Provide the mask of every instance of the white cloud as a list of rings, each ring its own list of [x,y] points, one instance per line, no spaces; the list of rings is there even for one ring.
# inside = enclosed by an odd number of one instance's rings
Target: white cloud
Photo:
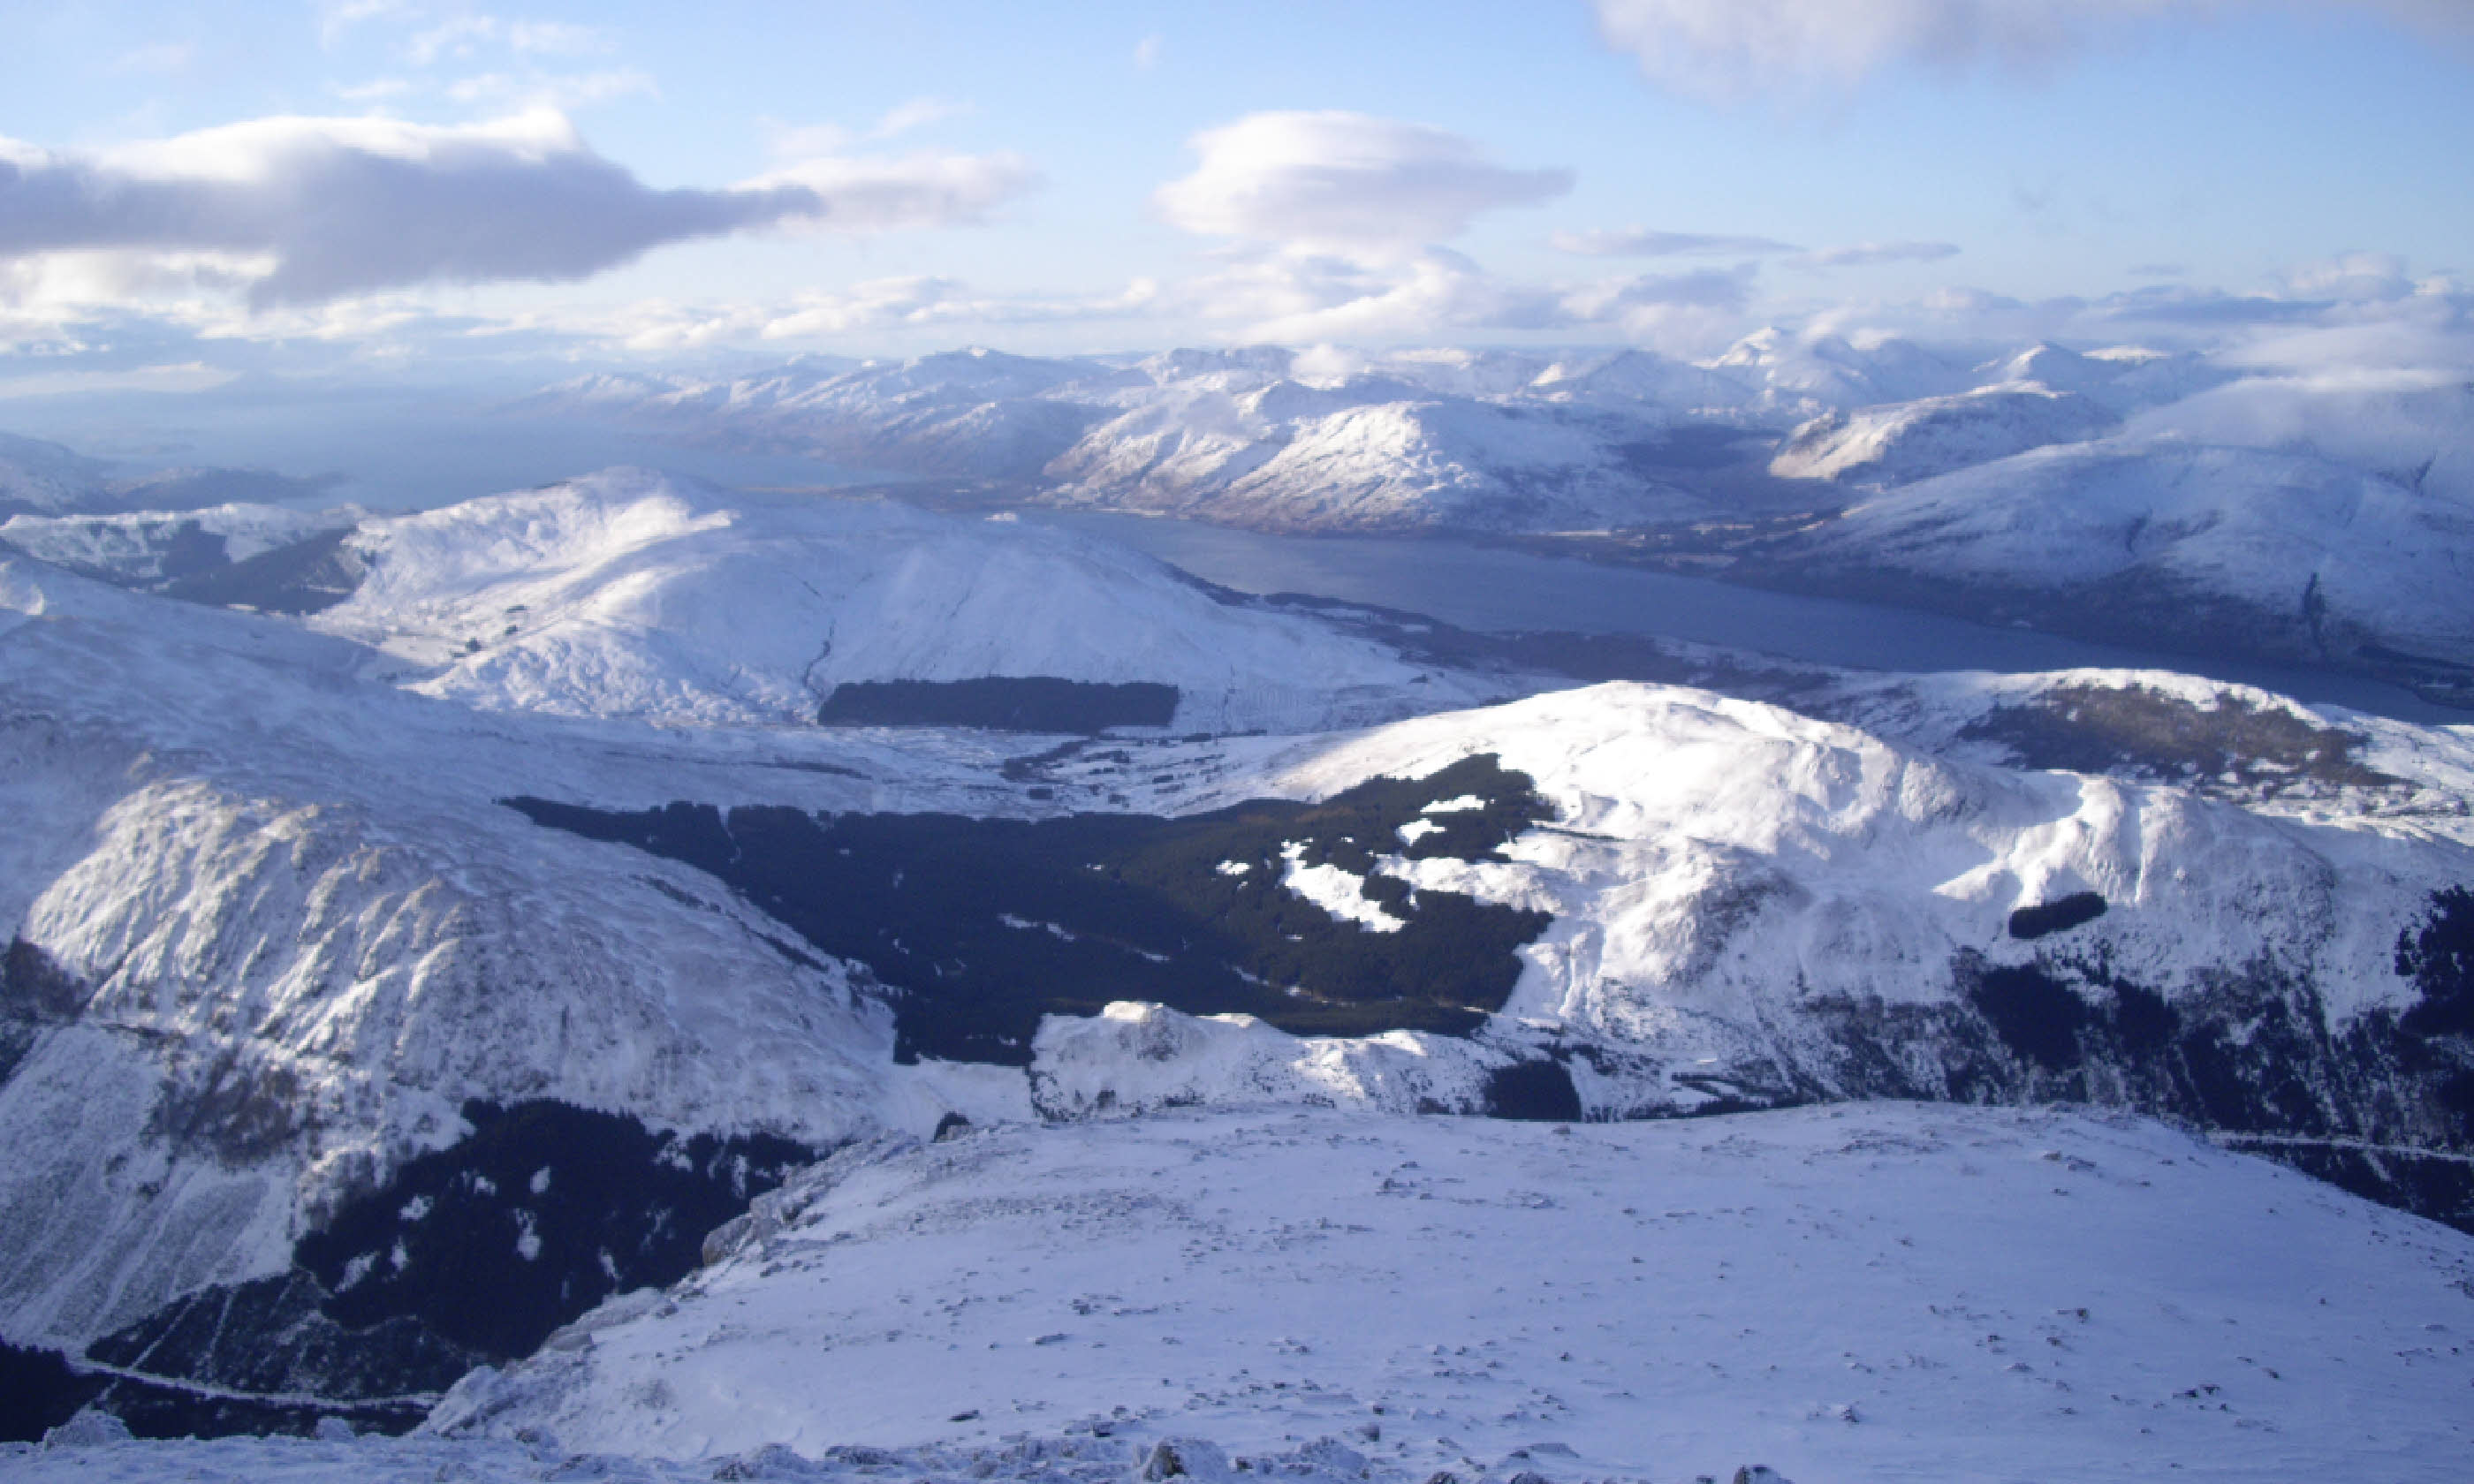
[[[221,284],[192,267],[184,281],[210,291],[241,285],[254,307],[303,303],[422,283],[579,279],[666,244],[800,222],[845,232],[971,222],[1032,183],[1032,173],[1016,157],[918,154],[904,159],[819,158],[727,189],[652,189],[587,147],[561,113],[544,110],[481,126],[431,127],[380,119],[269,118],[98,153],[54,153],[0,139],[0,262],[82,253],[115,262],[202,258],[226,277]]]
[[[985,328],[1125,319],[1148,313],[1158,296],[1156,285],[1139,279],[1118,293],[1046,297],[988,295],[948,276],[908,275],[862,281],[844,290],[805,293],[787,303],[682,303],[670,300],[643,300],[609,309],[546,313],[490,327],[493,334],[547,330],[656,354],[758,343],[843,343],[864,350],[872,337],[945,326]]]
[[[965,116],[976,110],[971,104],[932,96],[921,96],[895,106],[865,129],[854,130],[836,123],[791,126],[767,120],[771,151],[779,158],[797,159],[838,153],[857,143],[885,141],[947,119]]]
[[[965,115],[972,111],[969,105],[935,96],[924,96],[909,100],[887,110],[869,132],[869,138],[888,139],[941,122]]]
[[[2474,7],[2463,0],[1592,0],[1602,36],[1612,47],[1634,55],[1652,80],[1688,93],[1728,100],[1758,92],[1851,86],[1884,69],[1920,64],[1955,72],[1984,62],[2031,71],[2048,68],[2148,20],[2226,16],[2263,8],[2374,14],[2435,33],[2474,36]]]
[[[1636,56],[1651,78],[1687,91],[1728,98],[1777,85],[1850,84],[1883,67],[1917,62],[1956,67],[1986,60],[2015,65],[2044,65],[2078,48],[2106,27],[2165,12],[2208,8],[2208,0],[1594,0],[1599,25],[1609,44]]]
[[[2389,253],[2354,252],[2296,266],[2283,275],[2283,286],[2290,297],[2354,303],[2403,299],[2414,293],[2416,285],[2407,273],[2405,259]]]
[[[447,96],[458,103],[505,109],[545,108],[565,111],[589,105],[633,95],[658,96],[659,90],[650,75],[632,68],[576,75],[488,73],[459,80],[446,87]]]
[[[409,38],[404,47],[405,58],[417,65],[429,65],[448,59],[470,59],[485,46],[501,47],[520,54],[573,57],[608,51],[612,45],[604,34],[592,28],[561,22],[510,20],[489,14],[466,12],[453,13]]]
[[[1901,241],[1885,243],[1869,243],[1830,248],[1802,253],[1790,261],[1796,266],[1815,270],[1873,266],[1894,263],[1940,261],[1957,255],[1961,250],[1953,244],[1923,241]]]
[[[401,78],[380,77],[356,84],[331,84],[329,90],[337,97],[349,103],[378,103],[390,98],[400,97],[413,91],[413,84]]]
[[[1140,323],[1182,339],[1208,325],[1206,333],[1243,342],[1412,341],[1476,332],[1622,334],[1662,340],[1680,320],[1731,322],[1742,307],[1748,277],[1733,271],[1618,278],[1574,286],[1524,284],[1492,276],[1462,254],[1434,248],[1380,263],[1289,247],[1234,253],[1215,272],[1172,284],[1139,278],[1113,292],[998,295],[942,276],[893,276],[801,295],[788,302],[692,303],[649,299],[613,309],[550,310],[507,322],[493,333],[548,331],[659,355],[733,345],[818,343],[858,350],[879,350],[886,339],[939,333],[960,340],[1009,328],[1112,323]]]
[[[1566,170],[1514,170],[1491,163],[1471,141],[1440,129],[1340,111],[1259,112],[1196,135],[1190,143],[1201,157],[1195,173],[1161,187],[1153,199],[1165,220],[1191,232],[1272,242],[1395,248],[1444,240],[1461,233],[1477,214],[1493,209],[1542,203],[1569,191],[1573,180]]]
[[[330,48],[336,45],[350,30],[364,22],[405,13],[408,8],[404,0],[327,0],[320,6],[320,28],[322,44]]]
[[[46,371],[0,377],[0,399],[110,392],[192,393],[211,390],[236,380],[239,372],[197,362],[149,366],[123,371],[85,370]]]
[[[508,45],[518,52],[542,55],[578,56],[609,51],[613,45],[610,38],[598,29],[570,23],[516,20],[504,23],[504,35]]]
[[[483,41],[497,40],[499,28],[494,18],[466,14],[450,17],[412,36],[403,47],[404,58],[416,65],[431,65],[443,60],[470,58]]]
[[[1637,227],[1617,229],[1599,229],[1580,232],[1559,231],[1550,240],[1556,250],[1583,256],[1759,256],[1802,251],[1793,245],[1759,236],[1689,233],[1653,230]]]
[[[1155,33],[1145,36],[1137,42],[1132,54],[1133,64],[1138,70],[1149,71],[1156,65],[1162,55],[1165,43],[1162,36]]]
[[[732,189],[738,192],[808,192],[819,204],[817,211],[798,213],[825,229],[845,232],[977,225],[994,208],[1036,186],[1039,178],[1029,162],[1012,153],[976,156],[918,152],[899,157],[826,156],[791,164]]]
[[[1751,282],[1748,272],[1709,270],[1680,275],[1619,277],[1578,285],[1523,283],[1492,275],[1464,254],[1431,246],[1409,255],[1371,259],[1301,248],[1275,249],[1239,255],[1221,271],[1162,291],[1162,312],[1233,325],[1235,339],[1286,344],[1415,340],[1470,332],[1544,333],[1614,329],[1644,338],[1664,338],[1680,314],[1698,320],[1740,313]]]

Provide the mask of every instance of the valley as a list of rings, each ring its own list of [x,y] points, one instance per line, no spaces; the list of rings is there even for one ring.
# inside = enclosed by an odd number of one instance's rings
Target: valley
[[[19,926],[1,1000],[0,1126],[43,1154],[0,1178],[0,1331],[33,1368],[43,1427],[92,1402],[146,1434],[399,1430],[509,1367],[555,1365],[567,1325],[698,1277],[821,1158],[906,1139],[1042,1138],[1282,1108],[1406,1130],[1698,1128],[1835,1109],[2081,1105],[2172,1125],[2434,1223],[2474,1226],[2474,1113],[2463,1049],[2474,747],[2455,730],[2154,670],[1876,672],[1625,633],[1540,634],[1205,582],[1068,527],[839,499],[754,503],[636,470],[314,535],[334,601],[223,608],[158,585],[188,526],[114,517],[45,528],[83,566],[11,559],[0,657],[19,822],[0,879]],[[453,1423],[473,1459],[575,1423]],[[1249,1433],[1226,1412],[1189,1431],[1255,1451],[1309,1441]],[[233,532],[292,530],[273,517],[214,516]]]

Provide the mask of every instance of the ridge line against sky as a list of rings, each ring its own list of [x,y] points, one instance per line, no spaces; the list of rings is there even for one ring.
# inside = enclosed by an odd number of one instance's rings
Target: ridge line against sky
[[[1630,344],[1703,355],[1758,324],[1953,339],[2219,342],[2300,328],[2342,332],[2369,358],[2461,365],[2469,306],[2456,253],[2474,234],[2461,155],[2474,125],[2474,7],[2443,0],[1579,0],[1545,8],[1380,2],[1194,16],[1104,0],[1060,17],[995,4],[747,5],[690,20],[667,7],[543,5],[509,13],[434,0],[361,0],[255,8],[105,4],[23,17],[0,86],[0,392],[438,359],[647,359],[764,351],[907,352],[978,340],[1052,352],[1203,342]]]

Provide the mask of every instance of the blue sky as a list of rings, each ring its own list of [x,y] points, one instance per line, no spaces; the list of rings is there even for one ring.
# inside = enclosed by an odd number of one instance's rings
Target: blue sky
[[[2474,230],[2474,7],[2443,0],[1544,0],[1524,4],[759,4],[475,7],[416,0],[316,4],[79,4],[20,13],[1,66],[0,384],[183,366],[385,364],[415,356],[661,360],[733,353],[905,352],[967,343],[1078,350],[1249,339],[1374,343],[1627,342],[1702,353],[1762,323],[1949,336],[2201,337],[2385,314],[2456,325]]]

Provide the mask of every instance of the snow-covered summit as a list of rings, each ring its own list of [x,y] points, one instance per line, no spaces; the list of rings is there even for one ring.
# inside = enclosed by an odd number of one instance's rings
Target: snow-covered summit
[[[2003,385],[1845,413],[1830,413],[1799,426],[1768,467],[1780,478],[1833,480],[1854,483],[1902,484],[1972,467],[2053,443],[2081,442],[2109,430],[2118,420],[2105,407],[2086,396],[2031,383]]]
[[[1140,359],[1020,357],[981,349],[856,365],[792,365],[730,379],[590,376],[534,399],[536,409],[618,413],[696,437],[812,453],[864,469],[990,482],[1021,499],[1153,512],[1280,532],[1530,531],[1670,523],[1734,515],[1759,489],[1756,452],[1697,444],[1677,467],[1659,463],[1661,448],[1706,426],[1758,443],[1820,416],[1854,421],[1812,429],[1781,467],[1789,476],[1914,478],[2050,443],[2097,436],[2117,420],[2213,384],[2229,373],[2191,357],[2032,346],[1976,366],[1897,338],[1855,340],[1772,328],[1699,364],[1629,347],[1561,352],[1441,347],[1372,352],[1249,347],[1171,350]]]
[[[1655,410],[1657,415],[1728,415],[1740,412],[1756,399],[1752,391],[1740,381],[1719,371],[1637,349],[1628,348],[1595,355],[1564,357],[1545,368],[1522,389],[1528,394],[1549,401],[1619,408]]]
[[[1825,410],[1854,408],[1952,394],[1977,384],[1967,370],[1912,342],[1893,337],[1859,343],[1831,334],[1802,336],[1773,326],[1748,335],[1708,364],[1709,369],[1749,383],[1758,395],[1758,404],[1785,416],[1807,418]]]
[[[842,682],[1043,677],[1092,682],[1170,684],[1180,694],[1176,725],[1190,729],[1316,728],[1397,714],[1409,696],[1429,706],[1485,694],[1299,617],[1233,607],[1173,570],[1126,549],[1031,523],[959,519],[877,500],[733,501],[706,488],[641,470],[612,470],[563,485],[362,524],[351,541],[368,574],[352,597],[316,618],[317,627],[383,651],[419,691],[480,706],[689,724],[801,724]]]
[[[1569,529],[1686,518],[1709,510],[1708,502],[1638,471],[1625,456],[1628,443],[1655,438],[1663,420],[1616,419],[1553,405],[1431,397],[1385,377],[1360,376],[1328,388],[1280,381],[1240,398],[1210,394],[1139,406],[1098,427],[1048,467],[1060,502],[1153,511],[1268,530],[1300,532]]]
[[[2033,384],[2052,391],[2084,396],[2121,417],[2176,401],[2234,378],[2238,373],[2193,352],[2171,353],[2132,347],[2108,347],[2083,353],[2048,343],[2041,343],[1979,368],[1985,385]]]

